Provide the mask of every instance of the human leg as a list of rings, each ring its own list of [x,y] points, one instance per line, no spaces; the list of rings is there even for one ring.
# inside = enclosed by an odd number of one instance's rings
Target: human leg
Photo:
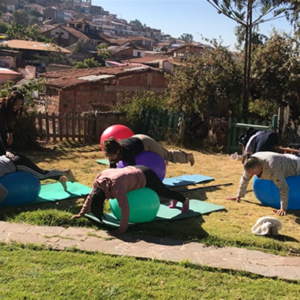
[[[40,168],[35,164],[27,157],[24,155],[17,153],[11,159],[14,163],[18,171],[21,171],[29,173],[33,175],[39,179],[39,180],[52,179],[59,181],[60,177],[64,176],[64,172],[60,170],[44,170]]]
[[[176,191],[170,189],[165,186],[153,170],[147,167],[143,166],[134,166],[136,167],[143,171],[144,174],[146,178],[146,186],[154,191],[160,196],[166,198],[173,199],[177,202],[178,201],[182,203],[183,203],[183,207],[182,212],[187,212],[188,210],[189,203],[189,199],[184,197],[182,194]]]
[[[192,153],[187,153],[183,151],[171,150],[170,151],[166,149],[153,139],[146,135],[140,135],[135,135],[135,137],[137,137],[143,142],[144,150],[145,151],[151,151],[156,153],[162,157],[165,161],[169,161],[173,163],[179,163],[183,164],[186,163],[190,163],[192,167],[194,163],[194,158]]]

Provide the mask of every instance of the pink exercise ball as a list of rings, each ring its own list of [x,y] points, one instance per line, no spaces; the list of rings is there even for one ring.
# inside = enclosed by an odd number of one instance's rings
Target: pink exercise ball
[[[113,125],[105,129],[100,138],[100,146],[103,151],[103,141],[111,137],[113,137],[117,140],[120,140],[128,138],[134,135],[134,134],[131,129],[123,125],[118,124],[114,125]]]

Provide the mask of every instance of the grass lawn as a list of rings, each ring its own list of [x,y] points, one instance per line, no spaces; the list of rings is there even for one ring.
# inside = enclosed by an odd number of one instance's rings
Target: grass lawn
[[[0,265],[1,269],[0,276],[1,283],[0,288],[0,300],[20,300],[18,299],[37,300],[94,299],[98,300],[113,299],[121,300],[138,299],[158,299],[163,300],[172,299],[226,299],[230,300],[235,299],[293,300],[299,299],[300,287],[299,282],[262,278],[258,276],[234,271],[223,271],[195,266],[183,261],[179,264],[146,260],[138,260],[134,258],[115,257],[98,253],[90,253],[74,251],[53,251],[29,245],[24,247],[16,244],[0,244]]]
[[[195,218],[172,222],[156,222],[130,227],[128,233],[140,233],[164,237],[176,238],[219,246],[236,246],[284,255],[300,255],[300,244],[299,218],[300,214],[298,210],[289,211],[288,216],[278,217],[284,226],[278,238],[256,236],[251,233],[251,228],[260,217],[267,216],[276,217],[271,208],[262,206],[252,191],[252,181],[248,188],[248,192],[241,203],[225,200],[225,196],[236,195],[240,178],[243,168],[241,162],[231,160],[228,155],[193,150],[196,163],[193,167],[185,164],[175,164],[169,163],[167,167],[167,177],[173,177],[188,174],[200,174],[213,177],[215,181],[195,186],[197,187],[203,186],[208,188],[183,193],[190,198],[197,199],[224,206],[226,210],[212,213]],[[91,187],[96,175],[108,167],[95,163],[96,159],[106,158],[99,149],[99,145],[83,146],[62,143],[42,151],[25,153],[42,168],[57,168],[61,169],[72,168],[78,182]],[[44,204],[30,205],[17,208],[1,208],[0,215],[0,220],[16,222],[26,222],[31,224],[69,226],[94,226],[89,220],[84,218],[74,221],[69,220],[71,215],[79,212],[84,198],[75,199]],[[217,188],[209,188],[209,186],[224,183],[234,183],[230,186],[221,186]],[[186,188],[196,188],[193,185]],[[164,145],[171,149],[170,145]]]
[[[163,262],[138,260],[133,258],[116,257],[94,253],[71,251],[57,252],[29,246],[23,247],[19,245],[12,244],[8,245],[0,245],[0,299],[166,299],[299,299],[299,284],[282,280],[262,278],[254,275],[238,272],[232,272],[195,266],[185,262],[177,264]],[[197,199],[224,206],[226,210],[184,220],[171,222],[156,222],[130,227],[128,232],[132,234],[144,234],[195,241],[218,246],[236,246],[284,255],[300,255],[299,211],[290,211],[286,217],[278,217],[284,225],[278,238],[261,237],[251,234],[251,228],[259,217],[274,216],[271,208],[262,206],[252,193],[252,183],[248,188],[249,192],[241,203],[223,200],[227,196],[236,194],[243,167],[240,162],[230,160],[228,155],[193,150],[196,162],[194,166],[174,164],[170,163],[167,167],[167,178],[187,174],[200,174],[213,177],[214,181],[196,186],[203,186],[207,188],[185,193],[189,198]],[[41,151],[25,153],[42,168],[72,168],[78,182],[91,186],[96,175],[108,167],[95,163],[96,159],[105,158],[98,145],[82,146],[63,143]],[[84,198],[51,203],[25,206],[16,208],[1,208],[0,220],[52,226],[76,226],[95,227],[88,219],[82,218],[71,222],[69,218],[80,210]],[[233,185],[209,189],[209,185],[233,183]],[[164,145],[171,149],[171,145]]]

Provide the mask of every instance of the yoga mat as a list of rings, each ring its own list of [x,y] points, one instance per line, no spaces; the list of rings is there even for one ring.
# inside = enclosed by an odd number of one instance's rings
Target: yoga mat
[[[169,203],[160,204],[160,207],[156,217],[153,221],[166,221],[184,219],[210,213],[216,211],[222,210],[226,209],[222,206],[209,203],[199,200],[194,199],[190,199],[190,205],[189,212],[181,215],[181,208],[182,204],[178,201],[177,206],[179,208],[171,208],[173,209],[168,208]],[[120,223],[113,214],[109,213],[108,214],[104,213],[106,219],[103,219],[103,223],[108,226],[119,227]],[[87,213],[85,216],[97,222],[101,222],[94,215]],[[135,225],[135,223],[129,223],[128,226]]]
[[[91,187],[86,186],[82,184],[76,182],[72,183],[71,182],[67,182],[67,191],[65,191],[60,183],[56,183],[48,184],[41,185],[41,189],[37,199],[33,202],[29,204],[32,204],[56,201],[74,198],[87,196],[91,190]]]
[[[169,187],[183,186],[188,185],[207,182],[214,180],[212,177],[205,176],[203,175],[196,174],[194,175],[183,175],[179,177],[169,178],[165,178],[163,181],[164,184]]]
[[[105,165],[110,165],[109,160],[107,159],[99,159],[95,161],[97,162],[97,163]]]

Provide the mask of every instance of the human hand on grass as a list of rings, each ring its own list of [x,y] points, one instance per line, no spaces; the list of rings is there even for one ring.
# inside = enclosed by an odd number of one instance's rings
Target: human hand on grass
[[[278,210],[274,209],[273,212],[274,212],[278,215],[281,216],[285,216],[287,214],[285,210],[281,209]]]
[[[224,199],[226,200],[232,200],[238,202],[240,202],[241,198],[238,196],[229,196]]]

